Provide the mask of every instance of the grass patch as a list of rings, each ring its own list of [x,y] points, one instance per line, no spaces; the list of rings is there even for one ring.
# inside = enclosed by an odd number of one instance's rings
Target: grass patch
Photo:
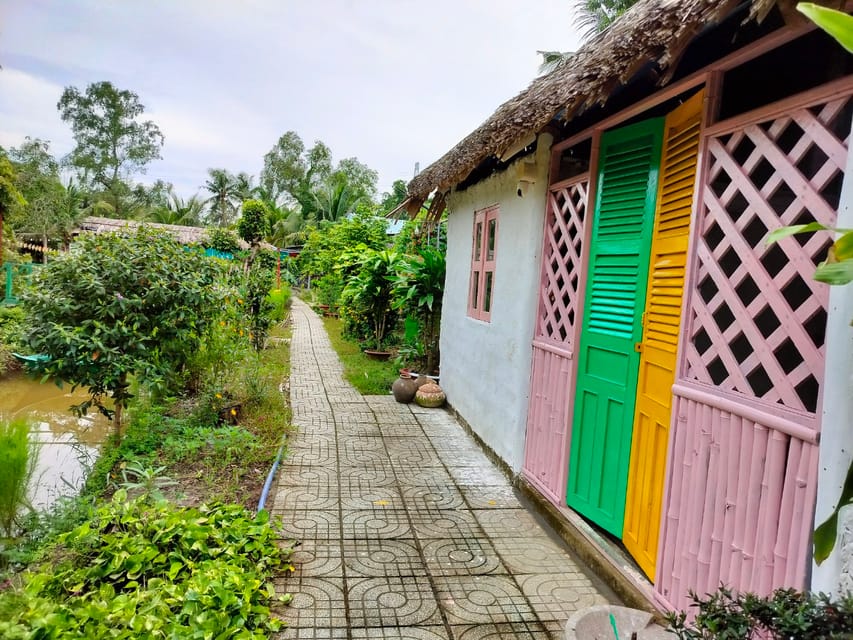
[[[323,322],[333,347],[342,361],[345,378],[363,395],[387,395],[390,391],[391,385],[399,375],[399,370],[393,361],[378,361],[370,359],[364,355],[359,345],[344,338],[342,334],[342,321],[337,318],[323,318]]]

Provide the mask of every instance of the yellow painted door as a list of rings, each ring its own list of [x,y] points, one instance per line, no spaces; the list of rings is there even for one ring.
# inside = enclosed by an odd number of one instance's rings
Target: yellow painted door
[[[626,547],[650,579],[654,580],[654,575],[664,487],[666,458],[672,399],[671,388],[674,381],[691,212],[698,153],[703,95],[701,91],[666,117],[661,166],[651,250],[647,296],[644,316],[638,381],[629,469],[623,540]]]

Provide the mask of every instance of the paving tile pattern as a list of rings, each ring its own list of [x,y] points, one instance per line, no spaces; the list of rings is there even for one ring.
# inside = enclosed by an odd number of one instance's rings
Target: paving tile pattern
[[[291,440],[271,501],[273,514],[283,518],[283,537],[300,541],[294,556],[295,571],[277,579],[277,590],[293,594],[293,603],[276,611],[289,625],[278,637],[297,640],[365,640],[384,638],[407,640],[558,639],[567,618],[579,608],[614,601],[612,595],[521,505],[508,481],[447,411],[397,404],[391,396],[363,397],[344,381],[341,366],[319,319],[302,301],[294,300],[290,393],[296,434]]]

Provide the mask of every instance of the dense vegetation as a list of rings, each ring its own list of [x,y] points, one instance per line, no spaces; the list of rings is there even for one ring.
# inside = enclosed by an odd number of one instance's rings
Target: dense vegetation
[[[233,245],[235,259],[208,258],[200,248],[182,247],[172,236],[143,227],[136,232],[82,237],[44,266],[6,326],[9,341],[46,356],[32,367],[53,379],[88,388],[92,396],[78,411],[95,407],[114,416],[117,431],[90,473],[82,494],[59,501],[48,514],[25,509],[26,494],[0,485],[6,539],[0,542],[0,631],[3,638],[209,637],[262,638],[281,626],[268,612],[275,595],[269,578],[288,567],[289,549],[276,544],[277,530],[265,513],[253,514],[265,473],[289,424],[289,413],[279,388],[288,371],[289,353],[284,325],[290,294],[286,282],[277,287],[274,270],[278,257],[259,246],[257,231],[265,229],[267,211],[259,205],[239,227],[250,240],[251,251]],[[25,424],[9,452],[22,470],[32,459]]]

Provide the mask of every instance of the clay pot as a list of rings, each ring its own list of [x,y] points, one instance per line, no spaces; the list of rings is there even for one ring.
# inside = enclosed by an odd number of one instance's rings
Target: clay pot
[[[446,399],[446,395],[440,387],[433,382],[429,382],[418,389],[415,395],[415,402],[422,407],[433,408],[439,407],[443,405]]]
[[[416,388],[419,388],[425,385],[430,383],[434,383],[434,381],[425,375],[420,375],[415,378]]]
[[[413,399],[417,390],[417,382],[407,374],[401,374],[393,383],[391,389],[396,401],[400,403],[410,403]]]

